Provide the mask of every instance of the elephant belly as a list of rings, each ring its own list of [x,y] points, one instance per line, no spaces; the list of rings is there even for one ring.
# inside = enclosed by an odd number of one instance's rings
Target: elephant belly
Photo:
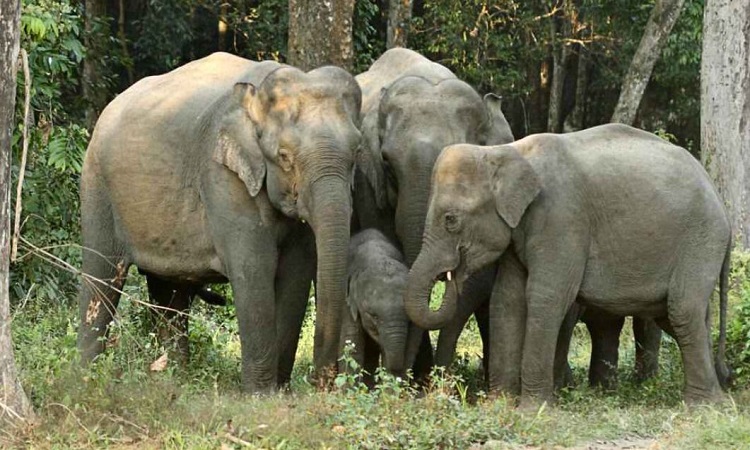
[[[657,269],[653,271],[641,270],[627,270],[621,266],[618,271],[612,271],[589,264],[586,270],[578,295],[578,301],[585,305],[600,308],[610,313],[623,316],[634,315],[645,317],[660,317],[667,315],[667,296],[669,284],[669,275],[665,268]]]
[[[162,180],[160,185],[152,185],[152,189],[142,190],[133,189],[133,183],[130,191],[115,188],[110,190],[113,206],[118,240],[124,243],[131,262],[143,270],[167,278],[189,281],[201,281],[214,280],[223,276],[223,270],[208,231],[205,209],[202,204],[197,190],[169,185],[168,180]],[[141,194],[135,195],[134,190]]]

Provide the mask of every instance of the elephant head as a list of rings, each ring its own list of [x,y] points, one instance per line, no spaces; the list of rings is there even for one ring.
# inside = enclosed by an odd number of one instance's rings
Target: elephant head
[[[430,190],[430,178],[435,160],[445,146],[458,143],[493,145],[513,142],[513,136],[501,110],[501,98],[489,93],[483,99],[467,84],[455,78],[445,79],[436,83],[417,76],[407,76],[401,78],[382,90],[379,105],[364,117],[362,127],[365,146],[372,155],[369,160],[382,163],[371,166],[359,164],[376,192],[378,206],[383,207],[388,204],[395,209],[395,231],[404,249],[407,265],[411,265],[419,252]]]
[[[336,363],[341,311],[345,296],[346,267],[351,211],[351,181],[355,152],[359,147],[361,135],[358,129],[361,92],[354,78],[342,69],[324,66],[306,73],[291,67],[283,66],[270,72],[259,85],[239,83],[234,86],[235,109],[227,115],[218,132],[218,142],[213,159],[235,172],[244,183],[251,196],[256,197],[264,186],[271,204],[288,217],[309,222],[316,239],[318,265],[316,283],[318,306],[316,325],[316,368]]]
[[[410,272],[405,304],[410,319],[423,329],[441,328],[455,314],[457,294],[468,276],[499,258],[511,243],[511,234],[520,224],[528,207],[541,191],[541,183],[530,163],[511,145],[484,147],[469,145],[455,145],[446,148],[437,160],[432,179],[432,188],[421,251]],[[429,299],[432,287],[437,280],[446,280],[446,293],[440,308],[436,311],[429,309]]]

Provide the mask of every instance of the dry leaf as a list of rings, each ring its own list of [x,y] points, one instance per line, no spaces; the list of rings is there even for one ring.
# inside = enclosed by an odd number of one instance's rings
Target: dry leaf
[[[344,426],[340,425],[334,425],[336,426],[332,427],[332,431],[337,434],[343,434],[345,431],[346,430]]]
[[[155,372],[159,372],[165,370],[167,366],[168,361],[168,357],[167,353],[165,353],[157,359],[151,363],[150,367],[150,371]]]

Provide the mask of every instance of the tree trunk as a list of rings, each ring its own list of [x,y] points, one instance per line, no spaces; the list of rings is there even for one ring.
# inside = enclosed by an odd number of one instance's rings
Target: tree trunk
[[[412,13],[412,0],[389,0],[389,13],[387,33],[387,48],[400,47],[407,47],[408,35]]]
[[[20,0],[0,0],[0,422],[18,422],[33,417],[33,411],[18,379],[10,331],[9,286],[10,238],[11,234],[10,217],[11,158],[11,144],[15,103],[17,62],[19,50],[19,40]]]
[[[92,35],[95,20],[106,16],[106,0],[85,0],[85,27],[84,42],[87,52],[83,62],[83,95],[87,103],[86,118],[86,122],[89,130],[92,130],[98,118],[98,115],[105,105],[106,98],[101,89],[100,82],[100,76],[99,61],[103,56],[96,52],[97,45],[94,40]]]
[[[613,115],[610,121],[628,124],[633,124],[642,97],[651,75],[654,66],[662,50],[666,44],[667,39],[683,8],[684,0],[657,0],[648,20],[642,37],[622,85],[620,96]]]
[[[735,0],[708,0],[704,10],[703,48],[701,74],[701,159],[715,183],[727,207],[734,235],[738,237],[737,241],[746,249],[750,249],[750,215],[748,210],[750,199],[750,2]]]
[[[563,132],[570,132],[583,129],[585,120],[585,103],[587,98],[589,63],[589,51],[581,45],[578,50],[578,62],[576,83],[575,102],[574,108],[566,118],[563,127]]]
[[[288,63],[306,71],[325,65],[335,65],[348,70],[352,70],[353,52],[352,23],[355,0],[289,0],[289,10]]]
[[[566,67],[568,58],[570,54],[570,46],[564,41],[571,35],[571,26],[568,14],[568,3],[560,16],[554,15],[549,18],[550,39],[552,50],[552,80],[550,88],[547,127],[547,131],[557,133],[562,132],[562,114],[563,92],[566,74]],[[561,20],[561,36],[558,36],[558,24]]]

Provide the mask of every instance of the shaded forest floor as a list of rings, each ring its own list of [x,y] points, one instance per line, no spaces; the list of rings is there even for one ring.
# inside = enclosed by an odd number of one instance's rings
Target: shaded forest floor
[[[317,392],[307,380],[311,371],[312,327],[309,315],[304,330],[290,392],[262,398],[239,394],[239,344],[232,308],[214,308],[197,302],[191,313],[190,345],[193,355],[184,369],[170,362],[158,372],[151,365],[164,353],[154,338],[147,309],[136,299],[146,298],[143,287],[135,285],[121,304],[119,319],[109,340],[110,349],[92,369],[82,371],[70,363],[75,360],[76,307],[25,302],[14,309],[13,336],[23,381],[39,415],[38,423],[25,429],[0,431],[0,448],[266,448],[270,449],[319,448],[422,448],[497,449],[501,448],[658,449],[750,448],[750,388],[733,390],[731,403],[688,409],[681,401],[682,370],[676,345],[670,338],[663,341],[659,378],[637,386],[630,378],[634,357],[632,336],[624,334],[621,343],[620,384],[615,392],[596,391],[585,386],[589,343],[585,327],[578,327],[571,355],[578,387],[562,392],[557,406],[542,408],[537,414],[521,414],[505,399],[489,401],[481,389],[480,354],[481,346],[475,325],[462,335],[458,357],[451,374],[436,374],[426,393],[419,393],[392,378],[384,377],[378,389],[369,391],[351,379],[340,380],[350,387],[327,393]]]

